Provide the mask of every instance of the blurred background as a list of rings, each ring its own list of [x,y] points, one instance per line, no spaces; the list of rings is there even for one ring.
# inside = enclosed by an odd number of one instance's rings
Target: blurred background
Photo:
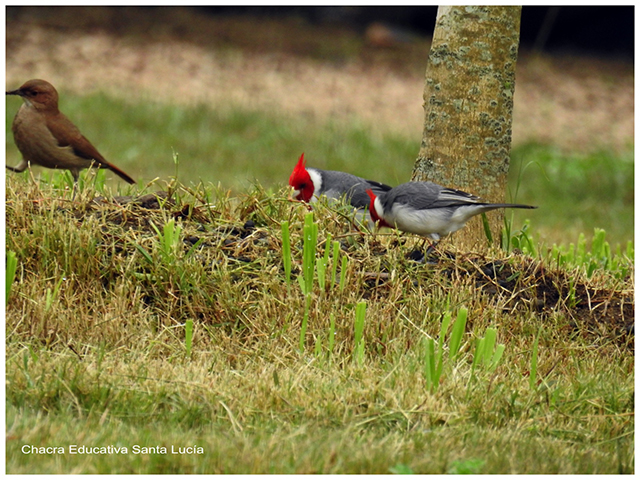
[[[15,89],[31,77],[48,80],[60,91],[60,107],[106,157],[144,185],[158,177],[161,182],[176,174],[174,154],[178,157],[177,175],[183,183],[212,182],[240,195],[257,182],[274,191],[284,187],[299,155],[304,152],[310,166],[342,170],[394,185],[409,180],[422,136],[422,100],[424,76],[437,7],[6,7],[6,89]],[[534,212],[516,212],[516,228],[528,217],[535,237],[547,242],[574,243],[581,231],[590,237],[594,227],[604,228],[611,243],[624,243],[633,238],[634,7],[523,7],[514,110],[512,162],[507,199],[541,206]],[[16,165],[20,158],[9,129],[21,100],[10,96],[6,100],[7,164]],[[113,179],[110,184],[125,191],[123,183]]]

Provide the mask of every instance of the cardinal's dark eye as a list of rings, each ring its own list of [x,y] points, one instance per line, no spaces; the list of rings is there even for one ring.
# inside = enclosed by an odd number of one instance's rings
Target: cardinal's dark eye
[[[300,183],[300,188],[298,189],[302,189],[306,188],[307,184],[306,183],[302,183],[301,185]]]

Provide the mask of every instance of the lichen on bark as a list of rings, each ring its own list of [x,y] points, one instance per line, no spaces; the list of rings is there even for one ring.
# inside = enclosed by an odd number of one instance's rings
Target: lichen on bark
[[[412,180],[428,180],[474,193],[492,202],[504,202],[511,143],[511,128],[515,82],[515,68],[518,50],[521,7],[440,6],[425,77],[423,138],[412,176]],[[484,236],[480,221],[470,222],[468,229],[456,234],[456,243],[473,243]],[[490,224],[495,236],[502,224],[502,214],[490,216]]]

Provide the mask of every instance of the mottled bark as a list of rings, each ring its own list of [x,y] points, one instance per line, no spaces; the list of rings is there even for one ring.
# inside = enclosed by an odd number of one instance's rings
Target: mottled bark
[[[422,143],[412,176],[412,180],[427,180],[473,193],[493,203],[504,202],[510,156],[511,132],[516,60],[518,51],[521,7],[440,6],[426,72],[424,95],[425,118]],[[471,246],[486,239],[479,217],[470,220],[466,228],[452,236],[457,245]],[[496,240],[502,226],[503,210],[488,213],[492,234]]]

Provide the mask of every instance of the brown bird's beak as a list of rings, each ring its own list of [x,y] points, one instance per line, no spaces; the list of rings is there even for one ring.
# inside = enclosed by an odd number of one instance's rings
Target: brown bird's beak
[[[17,95],[21,96],[22,95],[22,91],[19,89],[15,90],[6,92],[6,95]]]

